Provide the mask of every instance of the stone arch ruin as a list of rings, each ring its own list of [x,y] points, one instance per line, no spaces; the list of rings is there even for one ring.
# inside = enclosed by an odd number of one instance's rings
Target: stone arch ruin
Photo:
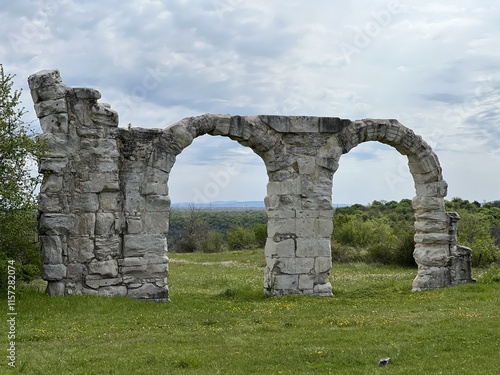
[[[31,93],[49,151],[39,162],[39,170],[44,176],[39,199],[39,232],[43,262],[43,278],[48,281],[47,291],[50,295],[91,294],[110,296],[126,295],[141,299],[168,300],[167,271],[167,238],[170,207],[168,180],[177,155],[197,137],[205,134],[226,136],[250,148],[263,159],[269,178],[265,203],[268,219],[268,237],[265,247],[264,291],[270,295],[297,294],[332,296],[329,275],[332,263],[330,241],[332,230],[332,181],[341,156],[362,142],[376,141],[388,144],[407,157],[416,190],[413,206],[415,211],[415,258],[419,270],[413,284],[413,290],[417,291],[471,282],[470,249],[456,245],[456,225],[459,215],[445,212],[444,203],[447,188],[437,156],[421,138],[395,120],[366,120],[352,121],[333,117],[205,115],[187,118],[164,129],[118,128],[118,114],[106,104],[98,103],[100,92],[87,88],[71,88],[64,85],[57,70],[39,72],[29,77]]]

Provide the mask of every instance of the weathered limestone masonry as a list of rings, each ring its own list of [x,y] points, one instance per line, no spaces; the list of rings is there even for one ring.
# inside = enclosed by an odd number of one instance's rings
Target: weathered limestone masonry
[[[250,148],[264,160],[269,179],[265,201],[268,217],[268,237],[265,249],[266,264],[264,282],[265,292],[271,295],[293,294],[333,295],[329,277],[331,266],[332,201],[331,196],[333,175],[339,166],[340,157],[362,142],[376,141],[391,145],[408,158],[416,190],[413,206],[415,210],[415,258],[419,267],[413,286],[415,291],[471,282],[470,249],[456,245],[456,226],[458,215],[445,213],[443,199],[447,189],[437,157],[421,138],[395,120],[368,120],[354,121],[323,117],[206,115],[184,119],[165,129],[118,128],[118,115],[106,104],[99,104],[100,93],[94,89],[66,87],[56,69],[37,73],[29,77],[29,85],[49,152],[39,163],[39,170],[44,176],[40,194],[39,231],[43,261],[43,278],[48,281],[48,294],[53,295],[77,294],[126,295],[143,299],[168,300],[167,275],[167,238],[170,203],[168,192],[168,178],[177,156],[198,136],[205,134],[226,136]]]

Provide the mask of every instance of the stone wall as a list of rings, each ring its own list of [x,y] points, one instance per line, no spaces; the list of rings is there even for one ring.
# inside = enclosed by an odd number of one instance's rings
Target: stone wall
[[[106,104],[98,103],[100,93],[92,89],[67,87],[56,70],[38,72],[29,77],[29,85],[49,152],[39,163],[39,170],[44,176],[40,194],[39,230],[43,263],[43,278],[48,281],[48,294],[53,295],[75,294],[126,295],[143,299],[168,300],[167,275],[167,238],[170,207],[168,180],[177,155],[197,137],[205,134],[226,136],[253,150],[264,162],[269,178],[265,202],[268,218],[268,237],[265,248],[264,290],[268,295],[296,294],[333,295],[329,279],[331,264],[332,203],[331,198],[333,177],[341,156],[362,142],[377,141],[391,145],[408,159],[416,190],[413,206],[415,210],[415,258],[419,266],[413,285],[414,290],[430,289],[472,281],[470,270],[470,249],[456,245],[456,223],[459,217],[444,211],[444,198],[447,187],[436,155],[421,138],[395,120],[370,120],[353,121],[336,118],[300,116],[250,116],[206,115],[187,118],[165,129],[118,128],[118,114]]]

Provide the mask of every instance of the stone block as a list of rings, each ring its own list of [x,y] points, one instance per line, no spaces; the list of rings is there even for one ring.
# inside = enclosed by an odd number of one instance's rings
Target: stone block
[[[332,260],[331,256],[327,256],[329,257],[316,257],[315,259],[314,270],[316,274],[326,273],[330,272],[332,265]]]
[[[76,98],[80,99],[89,100],[97,100],[101,99],[101,94],[98,90],[90,88],[80,87],[74,87],[73,89],[72,87],[72,92]]]
[[[297,248],[296,253],[297,257],[331,257],[331,253],[330,238],[297,238]]]
[[[296,220],[291,218],[292,219],[277,219],[269,220],[267,225],[267,229],[268,237],[274,237],[275,235],[290,234],[296,234]]]
[[[450,270],[446,267],[419,267],[417,275],[413,282],[413,286],[412,291],[419,291],[445,287],[449,286],[450,274]]]
[[[141,194],[146,196],[149,195],[167,195],[168,193],[168,187],[166,183],[152,182],[145,182],[143,186],[141,188]]]
[[[324,284],[318,284],[314,286],[314,294],[320,296],[333,296],[332,287],[330,283],[328,282]]]
[[[300,180],[297,178],[291,179],[278,182],[269,182],[267,185],[267,194],[270,195],[296,194],[300,194]]]
[[[415,217],[416,221],[429,221],[444,222],[448,223],[448,216],[446,212],[444,211],[421,211],[423,212],[415,213]]]
[[[231,116],[217,116],[217,118],[211,121],[215,122],[215,126],[214,130],[210,133],[213,135],[222,135],[224,136],[229,134],[230,127],[231,121]]]
[[[317,157],[316,160],[316,164],[320,167],[322,167],[334,172],[338,169],[339,165],[339,163],[337,158],[329,157]]]
[[[416,213],[419,213],[423,211],[433,211],[435,212],[440,211],[444,212],[444,199],[439,197],[435,197],[415,196],[412,201],[412,206]]]
[[[43,213],[39,220],[39,233],[49,235],[59,235],[76,234],[77,230],[77,223],[76,216],[72,214],[45,213],[44,213]]]
[[[169,127],[168,129],[175,137],[175,141],[180,149],[183,149],[188,146],[193,142],[193,136],[184,125],[185,124],[178,123]]]
[[[93,213],[82,213],[78,215],[78,232],[79,236],[94,236],[96,224],[96,215]]]
[[[168,290],[164,287],[160,287],[151,283],[147,283],[138,288],[132,289],[128,289],[128,295],[135,298],[146,299],[168,299]]]
[[[98,294],[100,296],[110,297],[121,296],[126,296],[127,294],[127,288],[124,286],[107,286],[103,287],[99,287]]]
[[[148,234],[159,234],[168,232],[169,225],[168,218],[168,214],[163,212],[144,212],[142,218],[142,228],[144,232]]]
[[[299,275],[290,275],[283,274],[279,275],[275,275],[274,278],[274,289],[277,291],[285,291],[296,290],[298,289]]]
[[[56,99],[43,101],[35,104],[35,110],[38,118],[46,117],[47,116],[53,114],[66,113],[67,111],[66,101],[64,97],[59,99]]]
[[[448,225],[447,221],[429,221],[425,220],[427,221],[416,221],[414,225],[415,229],[417,233],[430,233],[443,232],[447,230],[448,226]]]
[[[417,196],[437,197],[444,198],[447,194],[447,190],[448,186],[446,182],[442,180],[442,181],[433,182],[422,184],[415,184],[416,192]]]
[[[288,258],[295,257],[296,244],[294,239],[289,239],[276,243],[275,244],[275,251],[276,255],[280,258]]]
[[[148,263],[148,259],[143,257],[126,257],[128,258],[118,259],[118,263],[120,267],[134,267],[138,266],[143,267],[144,265],[144,269],[145,269]]]
[[[93,289],[90,289],[83,287],[81,291],[81,294],[84,295],[92,295],[96,296],[98,295],[98,291]]]
[[[86,268],[83,264],[79,263],[75,263],[73,264],[69,264],[67,265],[66,278],[73,281],[78,281],[82,280],[85,270],[86,272]]]
[[[443,267],[447,265],[449,258],[449,247],[446,245],[429,245],[431,246],[420,245],[417,243],[413,254],[415,260],[419,266],[432,267]]]
[[[291,275],[296,274],[304,274],[311,273],[314,268],[314,258],[279,258],[277,265],[282,273]]]
[[[306,274],[304,275],[299,275],[298,289],[303,290],[313,290],[314,286],[314,284],[315,276],[310,274]]]
[[[85,277],[85,285],[92,289],[98,289],[100,284],[101,278],[101,276],[99,275],[88,275],[86,276]]]
[[[95,234],[99,236],[103,236],[108,237],[106,236],[114,235],[116,231],[115,224],[115,215],[112,213],[97,213],[96,215],[95,230]]]
[[[47,117],[40,118],[40,124],[43,131],[47,133],[62,134],[68,134],[68,115],[65,113],[57,113],[59,114],[54,114],[46,116]]]
[[[42,255],[42,259],[44,264],[49,264],[54,265],[63,263],[62,254],[62,247],[61,238],[58,236],[40,236],[41,249]]]
[[[335,117],[322,117],[320,118],[319,119],[319,132],[326,133],[337,133],[341,131],[347,126],[351,124],[351,120],[345,120]]]
[[[61,191],[63,186],[63,178],[64,177],[53,174],[52,174],[45,176],[41,185],[40,190],[41,193],[57,193]]]
[[[99,208],[104,212],[115,212],[120,210],[121,206],[122,198],[122,194],[119,192],[101,192],[98,196],[99,204]]]
[[[90,117],[94,124],[104,126],[117,127],[119,123],[118,113],[110,108],[109,108],[102,104],[98,104],[91,107]]]
[[[73,197],[72,207],[75,212],[87,212],[92,213],[96,212],[99,208],[99,204],[98,195],[95,193],[76,193]]]
[[[296,221],[296,232],[297,237],[307,238],[308,237],[315,237],[317,236],[316,232],[317,226],[317,220],[313,218],[297,218]]]
[[[95,240],[95,252],[94,250],[95,255],[98,260],[107,260],[112,258],[116,258],[121,252],[121,238],[117,235],[113,235],[108,237],[96,237]]]
[[[281,116],[272,115],[268,116],[259,116],[261,120],[262,121],[267,124],[273,129],[278,132],[283,133],[288,133],[289,131],[289,122],[287,117],[285,116]]]
[[[315,221],[315,232],[316,236],[330,238],[332,234],[333,230],[333,222],[331,218],[320,218]]]
[[[425,244],[440,245],[449,245],[452,240],[451,236],[447,233],[416,233],[414,237],[414,240],[416,244],[422,244],[427,245]]]
[[[93,193],[97,193],[105,191],[118,191],[120,190],[118,174],[117,172],[93,172],[89,174],[89,181],[80,181],[80,186],[83,192]]]
[[[65,285],[63,282],[53,281],[49,281],[47,284],[46,293],[50,296],[63,296],[65,293]]]
[[[128,217],[126,220],[126,226],[127,234],[138,234],[142,233],[143,228],[142,225],[142,221],[141,217]]]
[[[43,266],[42,271],[42,277],[44,280],[51,281],[57,281],[63,279],[66,275],[66,266],[62,264],[54,265],[49,265],[47,264]]]
[[[62,85],[62,81],[59,70],[55,69],[51,70],[42,70],[29,76],[28,79],[28,83],[31,90],[37,90],[45,87],[52,86]]]
[[[63,169],[68,165],[68,160],[66,156],[56,157],[48,156],[40,159],[39,162],[39,167],[38,169],[40,173],[48,172],[51,173],[55,173],[59,174],[63,172]]]
[[[119,285],[122,283],[123,279],[119,277],[117,278],[111,278],[101,279],[99,282],[99,287],[114,286]]]
[[[314,133],[318,133],[319,129],[319,117],[303,116],[290,116],[288,118],[289,126],[288,131],[291,133],[302,133],[307,132]]]
[[[80,237],[68,237],[68,261],[72,263],[73,262],[80,262],[82,263],[94,258],[94,241],[88,236],[84,236]]]
[[[165,235],[140,235],[130,234],[124,236],[124,257],[140,257],[146,255],[155,255],[160,257],[165,255],[167,250],[167,244]]]
[[[118,264],[116,260],[108,260],[106,261],[95,261],[91,262],[88,266],[89,274],[97,274],[103,277],[113,278],[118,276]]]
[[[38,199],[39,208],[40,212],[47,213],[47,212],[54,213],[61,213],[63,210],[63,204],[60,198],[67,198],[61,194],[48,194],[40,193]]]
[[[139,194],[139,189],[135,190],[130,190],[128,189],[124,191],[124,212],[131,213],[133,214],[142,212],[145,210],[146,202],[146,198]]]

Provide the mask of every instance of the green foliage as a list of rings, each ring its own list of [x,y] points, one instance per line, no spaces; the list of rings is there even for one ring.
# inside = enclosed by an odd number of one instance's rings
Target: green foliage
[[[459,221],[458,238],[458,243],[473,249],[472,258],[472,264],[474,267],[481,266],[485,266],[500,260],[500,248],[495,243],[494,239],[491,235],[490,228],[491,225],[490,220],[484,212],[468,212],[464,210],[461,210],[461,220]]]
[[[36,230],[36,200],[33,192],[40,181],[39,176],[32,176],[30,170],[37,158],[42,157],[46,148],[44,143],[36,141],[35,136],[29,126],[23,122],[24,108],[20,108],[20,101],[21,91],[13,90],[13,76],[5,74],[3,67],[0,63],[0,235],[0,278],[0,290],[5,289],[6,260],[16,260],[16,277],[21,280],[29,280],[39,274],[41,265],[38,249]]]
[[[267,240],[267,225],[265,224],[256,224],[253,226],[253,230],[255,238],[255,243],[256,247],[260,248],[264,248]]]
[[[0,63],[0,211],[31,208],[35,207],[36,202],[33,193],[40,180],[38,176],[30,176],[30,166],[34,164],[37,158],[43,155],[45,148],[44,144],[37,142],[29,126],[23,123],[24,108],[20,108],[20,101],[21,91],[13,90],[13,76],[5,74],[3,67]]]
[[[207,231],[208,227],[204,219],[198,210],[191,210],[190,213],[189,219],[183,229],[181,240],[179,241],[178,246],[176,250],[179,252],[183,252],[188,253],[198,251],[201,241],[205,240],[207,235]]]
[[[235,226],[228,231],[227,236],[227,242],[229,250],[236,250],[247,249],[255,247],[256,240],[255,239],[255,234],[253,230],[249,228],[244,228],[240,226]]]
[[[213,231],[208,234],[207,238],[206,238],[200,242],[200,251],[206,253],[214,253],[222,251],[222,249],[224,242],[224,236],[221,232]]]
[[[334,218],[334,228],[332,238],[332,252],[333,260],[337,262],[372,262],[386,264],[414,265],[413,256],[414,243],[413,239],[414,231],[411,222],[406,221],[407,207],[406,201],[402,201],[402,207],[398,207],[397,202],[391,202],[384,204],[377,202],[368,207],[360,206],[338,209]]]
[[[204,210],[192,208],[188,210],[172,210],[170,217],[169,234],[168,238],[169,242],[169,247],[172,251],[179,252],[193,252],[197,251],[208,252],[216,252],[222,250],[226,244],[229,248],[233,248],[227,242],[226,238],[231,229],[237,227],[243,228],[246,233],[241,235],[242,241],[238,241],[238,236],[232,238],[233,246],[243,246],[243,248],[258,247],[264,247],[267,236],[267,216],[265,210]],[[191,212],[196,210],[196,216]]]

